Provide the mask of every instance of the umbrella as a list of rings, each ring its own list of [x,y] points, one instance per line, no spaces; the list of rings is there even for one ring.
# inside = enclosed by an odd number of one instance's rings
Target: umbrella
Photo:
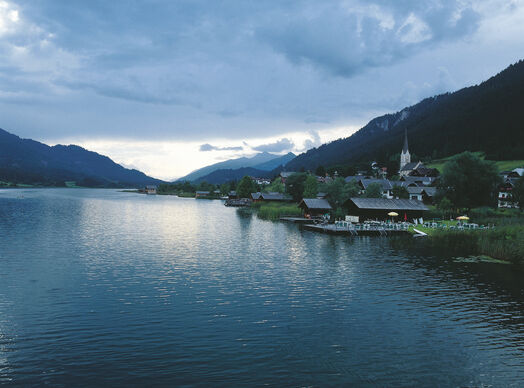
[[[394,217],[399,215],[399,214],[395,212],[392,212],[388,213],[388,216],[390,216]]]
[[[457,220],[469,220],[470,218],[466,216],[461,216],[457,217]]]

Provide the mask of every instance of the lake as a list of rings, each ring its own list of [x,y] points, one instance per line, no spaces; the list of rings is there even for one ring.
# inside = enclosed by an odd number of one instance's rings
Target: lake
[[[510,265],[479,263],[460,263],[422,251],[398,248],[389,238],[332,236],[306,231],[296,225],[259,220],[254,215],[223,206],[222,202],[125,193],[114,190],[78,189],[0,190],[0,383],[16,385],[89,386],[169,385],[188,386],[430,386],[519,386],[524,380],[524,276]]]

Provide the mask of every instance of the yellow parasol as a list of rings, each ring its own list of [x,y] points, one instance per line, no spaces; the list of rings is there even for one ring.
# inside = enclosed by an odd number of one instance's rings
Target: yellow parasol
[[[461,216],[457,217],[457,220],[469,220],[470,218],[466,216]]]
[[[388,216],[390,216],[394,217],[399,215],[399,214],[395,212],[392,212],[388,213]]]

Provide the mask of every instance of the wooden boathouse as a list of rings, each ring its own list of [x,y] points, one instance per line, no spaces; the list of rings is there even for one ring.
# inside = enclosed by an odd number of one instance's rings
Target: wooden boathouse
[[[388,213],[394,212],[398,214],[397,221],[407,221],[411,222],[415,219],[423,217],[424,212],[428,210],[425,204],[421,201],[409,199],[397,199],[375,198],[351,198],[344,203],[344,207],[349,215],[354,216],[358,216],[360,222],[367,220],[392,220]]]

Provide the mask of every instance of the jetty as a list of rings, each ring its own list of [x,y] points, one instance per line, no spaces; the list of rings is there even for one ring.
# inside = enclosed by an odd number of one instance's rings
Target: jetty
[[[409,223],[392,223],[374,222],[358,224],[354,224],[350,222],[343,221],[339,221],[331,224],[308,224],[304,225],[305,229],[313,231],[331,234],[358,236],[381,236],[404,235],[409,234]]]
[[[311,218],[310,218],[291,216],[283,216],[278,219],[281,221],[299,224],[313,224],[319,221]]]
[[[251,206],[252,201],[249,199],[243,198],[241,199],[229,199],[225,201],[224,205],[228,207],[247,207]]]

